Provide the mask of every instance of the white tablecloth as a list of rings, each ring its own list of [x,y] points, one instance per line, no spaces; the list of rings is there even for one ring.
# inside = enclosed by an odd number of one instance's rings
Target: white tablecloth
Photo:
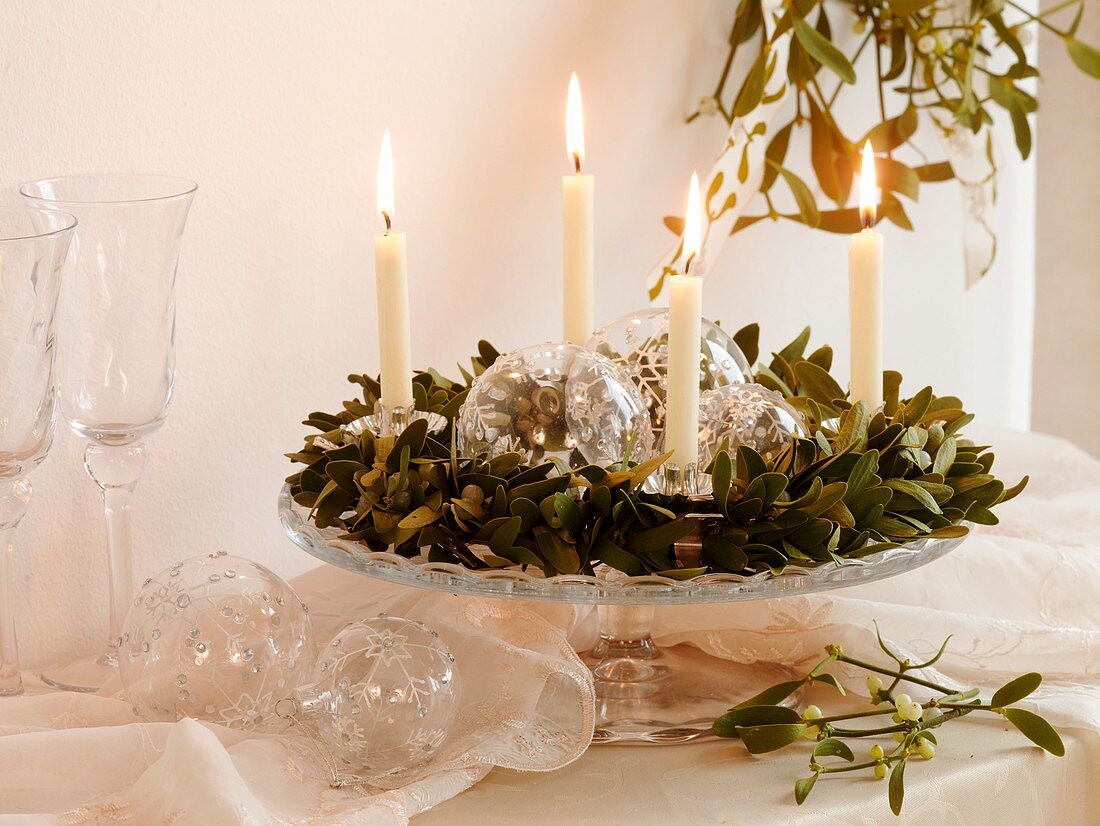
[[[806,773],[807,751],[796,749],[763,758],[750,758],[736,742],[715,742],[674,747],[599,747],[583,752],[591,724],[591,687],[570,648],[590,645],[595,628],[591,610],[482,600],[388,587],[339,571],[320,568],[295,582],[314,614],[322,637],[349,620],[386,610],[417,616],[436,626],[460,653],[459,672],[464,681],[462,725],[440,760],[398,790],[373,795],[329,788],[295,739],[270,735],[250,735],[192,721],[169,724],[141,724],[117,697],[44,694],[0,701],[0,823],[104,822],[243,823],[402,823],[418,813],[424,823],[601,822],[670,823],[897,822],[887,809],[884,784],[862,777],[824,778],[801,809],[793,804],[793,780]],[[817,660],[824,644],[837,641],[856,656],[874,657],[873,617],[891,642],[917,654],[933,651],[948,633],[956,636],[940,667],[950,676],[991,689],[1023,671],[1040,670],[1048,679],[1031,700],[1060,730],[1069,750],[1064,760],[1043,754],[1000,720],[971,718],[945,726],[935,760],[908,768],[904,823],[1100,823],[1100,464],[1060,440],[1000,432],[987,436],[999,449],[997,472],[1010,481],[1028,471],[1034,481],[1022,497],[999,510],[1001,525],[985,529],[943,560],[892,580],[821,595],[754,603],[677,608],[659,611],[655,635],[664,646],[688,641],[714,654],[744,661],[768,660],[803,667]],[[861,688],[862,674],[837,670],[853,690]]]

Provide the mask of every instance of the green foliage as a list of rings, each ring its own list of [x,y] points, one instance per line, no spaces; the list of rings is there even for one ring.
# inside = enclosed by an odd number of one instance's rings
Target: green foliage
[[[936,397],[929,387],[906,399],[899,397],[900,375],[887,373],[885,409],[872,416],[862,403],[852,406],[830,372],[833,352],[826,345],[808,353],[809,328],[758,369],[755,380],[782,393],[807,417],[811,438],[796,438],[788,449],[768,460],[744,445],[719,453],[711,468],[714,493],[709,510],[683,497],[644,493],[642,485],[668,455],[606,467],[589,466],[561,476],[553,463],[527,465],[518,452],[492,457],[458,455],[452,426],[472,380],[496,360],[497,351],[484,342],[461,382],[448,380],[433,370],[417,373],[413,384],[416,408],[440,413],[449,423],[442,433],[428,434],[425,420],[414,421],[400,436],[355,435],[346,425],[372,411],[380,386],[371,376],[350,376],[362,389],[364,398],[346,402],[340,413],[312,413],[303,423],[317,430],[290,459],[306,466],[286,480],[296,503],[309,509],[318,528],[339,528],[342,537],[373,549],[417,557],[424,548],[432,561],[458,562],[474,570],[533,565],[548,575],[591,573],[600,562],[630,575],[655,574],[685,580],[706,572],[780,572],[789,563],[809,567],[854,559],[924,537],[958,537],[968,532],[963,523],[995,524],[994,507],[1019,493],[1026,481],[1008,490],[992,473],[994,453],[963,438],[959,430],[972,418],[955,397]],[[736,335],[746,352],[758,352],[758,328],[751,324]]]
[[[791,220],[831,232],[852,233],[860,228],[858,209],[849,205],[852,180],[864,142],[870,138],[877,153],[877,177],[884,194],[877,216],[912,230],[900,197],[916,202],[922,184],[952,179],[955,175],[948,161],[926,161],[910,167],[893,156],[896,150],[910,143],[922,118],[946,136],[956,129],[975,132],[1005,114],[1013,125],[1017,149],[1026,160],[1033,146],[1027,115],[1036,111],[1039,102],[1022,86],[1040,74],[1020,42],[1022,27],[1042,28],[1063,40],[1070,59],[1086,74],[1100,78],[1100,50],[1075,38],[1085,0],[1066,0],[1035,14],[1014,0],[973,0],[968,17],[954,19],[931,0],[798,0],[786,3],[770,40],[764,34],[762,0],[739,0],[729,39],[729,54],[711,97],[704,98],[706,110],[720,114],[728,123],[752,110],[761,100],[766,63],[776,38],[793,29],[785,71],[797,102],[791,120],[774,124],[762,187],[769,210],[760,215],[742,215],[732,229],[735,233],[765,218]],[[862,93],[875,88],[880,121],[865,134],[855,133],[835,103],[848,85]],[[809,186],[785,164],[792,128],[809,131],[810,165],[830,208],[818,206]],[[795,200],[797,211],[788,215],[775,209],[769,191],[781,179]],[[733,91],[729,82],[737,53],[753,49],[754,60],[740,87]],[[853,22],[858,39],[850,54],[844,54],[833,35],[833,25],[848,26]],[[873,53],[873,67],[856,72],[857,58]],[[1061,28],[1051,22],[1072,16],[1068,26]],[[987,65],[1008,66],[998,74]],[[688,118],[689,122],[704,113],[702,108]],[[678,219],[664,219],[673,229]]]
[[[826,646],[827,657],[801,680],[783,682],[738,705],[716,719],[711,726],[715,736],[740,740],[751,754],[765,754],[811,739],[814,743],[809,764],[812,775],[795,780],[795,803],[802,806],[822,775],[865,771],[887,781],[888,801],[893,814],[900,815],[905,795],[906,765],[933,759],[939,741],[933,731],[949,722],[975,712],[1000,714],[1036,745],[1055,756],[1065,756],[1065,747],[1059,735],[1043,717],[1026,709],[1009,707],[1033,693],[1043,680],[1036,672],[1019,676],[997,690],[988,703],[981,702],[977,688],[959,692],[911,674],[938,662],[946,649],[948,639],[928,661],[916,664],[896,655],[878,635],[878,644],[894,665],[865,662],[846,655],[840,646]],[[870,672],[869,687],[873,710],[830,715],[812,706],[801,714],[784,703],[793,693],[818,681],[840,687],[836,677],[821,670],[832,663],[840,663]],[[901,683],[912,683],[935,693],[930,699],[918,705],[897,689]],[[864,748],[870,738],[882,738],[870,748],[870,760],[858,761],[849,741]],[[872,725],[853,725],[862,720]],[[834,756],[838,761],[823,760]]]

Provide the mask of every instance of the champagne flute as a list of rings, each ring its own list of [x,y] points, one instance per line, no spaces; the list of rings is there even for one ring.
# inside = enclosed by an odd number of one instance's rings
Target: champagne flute
[[[74,214],[79,222],[69,254],[59,320],[60,408],[71,429],[86,441],[83,466],[102,491],[107,531],[109,594],[109,636],[105,653],[43,672],[43,680],[56,687],[76,691],[97,691],[115,671],[122,623],[133,595],[131,499],[148,461],[145,439],[165,422],[174,384],[175,279],[181,238],[196,187],[190,180],[158,175],[92,174],[46,179],[25,184],[20,191],[34,205]]]
[[[76,223],[75,217],[61,212],[23,207],[1,207],[0,212],[0,696],[19,694],[23,691],[16,642],[12,569],[18,525],[25,513],[32,493],[26,475],[45,458],[53,440],[56,400],[54,327],[63,267]]]

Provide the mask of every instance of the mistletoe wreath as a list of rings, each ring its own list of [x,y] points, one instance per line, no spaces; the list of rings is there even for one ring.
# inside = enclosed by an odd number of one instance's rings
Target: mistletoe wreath
[[[601,564],[630,575],[655,574],[683,581],[708,572],[780,574],[789,563],[809,567],[855,559],[924,538],[965,536],[968,523],[996,524],[993,508],[1020,493],[1028,478],[1009,488],[993,474],[994,452],[963,437],[962,430],[973,418],[955,396],[936,396],[929,386],[903,399],[899,373],[885,373],[885,408],[872,414],[862,402],[852,405],[830,372],[833,351],[826,345],[807,354],[809,328],[756,370],[755,381],[779,391],[806,416],[812,438],[799,438],[771,459],[742,444],[718,452],[709,470],[714,486],[708,514],[699,517],[700,505],[684,496],[645,492],[643,482],[670,458],[668,454],[563,472],[552,462],[528,464],[523,454],[461,456],[455,445],[454,421],[474,379],[495,362],[499,352],[484,341],[462,381],[449,380],[433,369],[415,374],[415,408],[439,414],[447,424],[441,432],[429,434],[426,420],[415,420],[399,435],[357,434],[347,425],[372,412],[381,390],[377,380],[360,374],[348,377],[363,393],[335,413],[313,412],[303,422],[316,430],[289,459],[306,466],[286,479],[295,502],[308,509],[317,528],[338,528],[341,537],[373,550],[460,564],[475,570],[518,566],[539,569],[546,575],[591,573]],[[751,324],[734,337],[751,362],[758,360],[758,327]],[[702,551],[689,557],[677,554],[677,540],[698,535]]]

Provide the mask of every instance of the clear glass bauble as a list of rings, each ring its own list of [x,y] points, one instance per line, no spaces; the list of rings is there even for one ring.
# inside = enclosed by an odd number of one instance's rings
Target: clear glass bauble
[[[453,728],[457,716],[459,693],[454,655],[440,640],[437,633],[418,621],[384,615],[348,624],[322,649],[314,673],[314,683],[296,692],[297,717],[313,729],[343,769],[383,787],[387,780],[433,759]]]
[[[316,652],[309,611],[288,583],[266,568],[245,558],[220,552],[187,559],[145,581],[127,614],[119,648],[119,672],[128,698],[138,716],[149,721],[175,721],[186,716],[247,730],[278,724],[273,707],[309,678]]]
[[[707,391],[700,397],[699,424],[700,430],[699,467],[707,467],[724,443],[728,442],[730,453],[736,462],[736,449],[740,445],[751,447],[767,461],[775,459],[797,436],[804,437],[809,433],[804,417],[780,394],[759,384],[737,383]]]
[[[624,369],[641,393],[650,416],[654,437],[654,451],[663,451],[668,347],[668,308],[655,307],[630,313],[595,331],[586,347],[608,358]],[[727,332],[716,324],[703,318],[700,345],[700,393],[751,379],[751,369],[745,356]]]
[[[575,470],[590,464],[609,465],[628,456],[634,461],[645,460],[652,452],[652,434],[647,410],[638,389],[619,366],[584,347],[575,344],[549,343],[522,348],[499,357],[493,365],[475,380],[458,416],[457,433],[458,449],[464,455],[486,454],[494,456],[513,451],[523,453],[528,464],[556,460]]]

